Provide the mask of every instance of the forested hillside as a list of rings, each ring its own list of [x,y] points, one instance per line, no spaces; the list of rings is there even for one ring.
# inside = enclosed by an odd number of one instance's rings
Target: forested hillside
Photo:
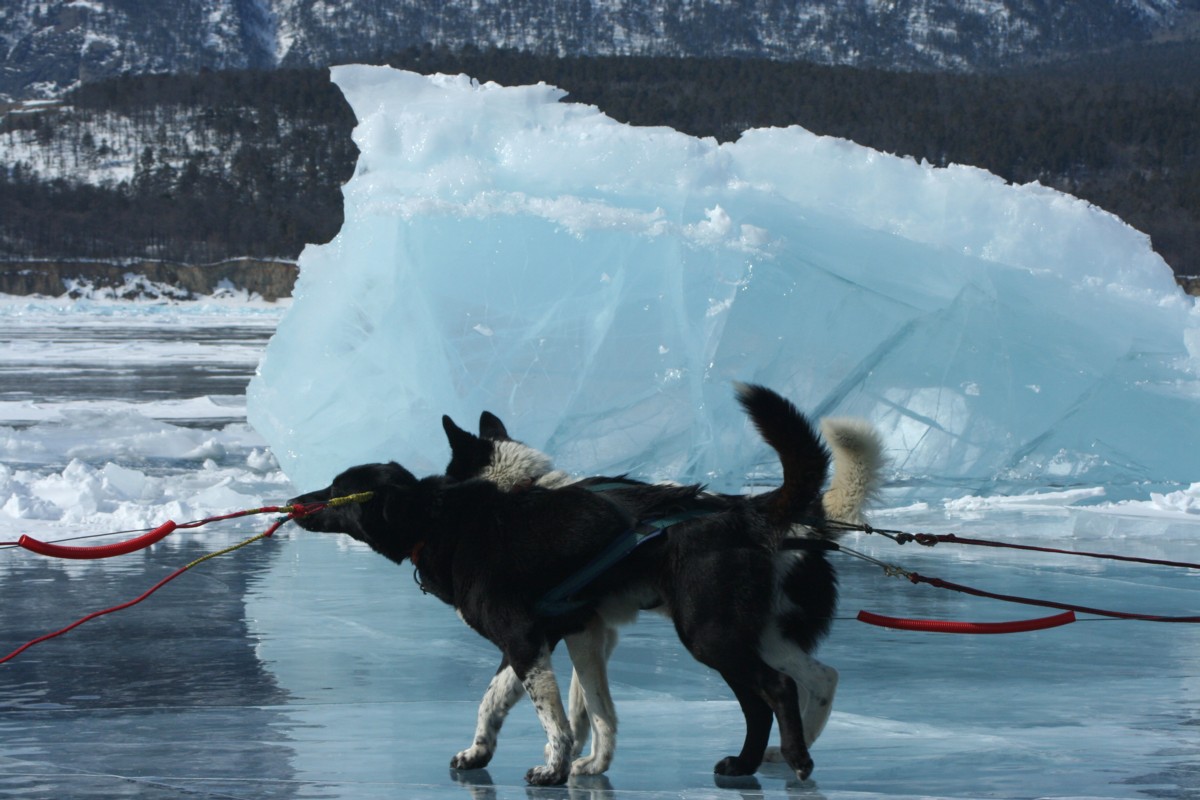
[[[341,227],[340,185],[350,175],[356,151],[349,137],[354,117],[324,70],[264,72],[226,72],[184,77],[152,76],[114,80],[83,86],[61,105],[4,116],[0,123],[0,147],[7,169],[0,177],[0,254],[4,257],[147,258],[206,263],[234,256],[295,258],[304,243],[326,241]]]
[[[953,162],[982,166],[1014,182],[1040,181],[1093,201],[1151,235],[1153,244],[1179,275],[1200,275],[1200,105],[1196,46],[1183,43],[1121,53],[1123,68],[1108,75],[1086,65],[1066,65],[1022,75],[990,76],[908,73],[737,59],[551,58],[517,53],[412,49],[387,60],[394,65],[420,71],[462,72],[507,84],[546,81],[570,91],[569,100],[595,104],[614,118],[640,125],[668,125],[689,133],[732,140],[746,127],[794,125],[942,165]],[[237,256],[294,259],[306,242],[326,242],[341,226],[340,186],[353,170],[352,114],[323,69],[124,78],[83,86],[61,104],[11,110],[0,119],[0,258],[152,258],[196,263]]]

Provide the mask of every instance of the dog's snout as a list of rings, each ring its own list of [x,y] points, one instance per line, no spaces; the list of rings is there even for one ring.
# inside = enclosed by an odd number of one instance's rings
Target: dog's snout
[[[308,505],[326,502],[330,499],[331,493],[329,489],[318,491],[310,492],[291,498],[288,502],[289,505]]]

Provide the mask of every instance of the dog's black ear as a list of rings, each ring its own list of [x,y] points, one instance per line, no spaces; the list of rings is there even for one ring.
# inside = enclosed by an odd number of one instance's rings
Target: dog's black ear
[[[507,441],[511,440],[507,431],[501,420],[495,415],[486,410],[482,412],[479,423],[480,437],[496,441]]]
[[[446,476],[456,481],[463,481],[478,477],[491,462],[494,445],[491,441],[483,439],[460,428],[447,416],[443,416],[443,427],[448,438],[451,450],[451,459],[446,469]]]
[[[447,436],[452,452],[469,448],[477,443],[478,437],[462,429],[447,415],[443,415],[442,420],[443,428]]]

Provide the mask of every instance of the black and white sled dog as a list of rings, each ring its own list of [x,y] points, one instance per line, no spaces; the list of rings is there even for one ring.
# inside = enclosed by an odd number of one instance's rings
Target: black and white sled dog
[[[615,753],[617,720],[607,681],[607,664],[617,643],[616,626],[631,622],[640,609],[632,605],[618,606],[609,602],[585,630],[566,638],[576,669],[571,682],[568,709],[576,759],[571,774],[600,774],[608,768]],[[531,487],[553,488],[575,484],[584,486],[609,485],[611,478],[577,479],[554,467],[550,456],[511,437],[501,419],[486,410],[480,416],[478,437],[460,428],[446,415],[442,421],[453,453],[445,474],[455,480],[485,479],[506,491],[518,491]],[[821,420],[821,432],[833,451],[833,478],[821,501],[825,518],[851,524],[862,524],[864,508],[878,490],[884,460],[881,441],[875,429],[863,419],[829,418]],[[797,681],[806,743],[810,748],[828,721],[838,680],[837,671],[811,657],[806,649],[804,656],[791,652],[776,667]],[[472,762],[490,759],[501,720],[521,690],[514,675],[502,665],[480,707],[474,746],[459,757]],[[790,528],[788,537],[826,536],[838,533],[807,522]],[[580,678],[580,666],[597,677],[591,692],[586,692]],[[788,641],[766,641],[774,652],[789,651]],[[805,607],[811,603],[804,596],[783,598],[783,602]],[[579,757],[593,728],[595,732],[591,754]],[[670,608],[660,604],[652,609],[670,615]],[[781,563],[799,555],[780,555]],[[767,759],[781,756],[768,749]]]
[[[759,767],[774,719],[780,727],[782,757],[801,779],[812,771],[794,676],[803,681],[814,666],[808,653],[827,631],[836,603],[836,577],[823,548],[785,549],[779,545],[802,522],[821,535],[821,491],[829,466],[829,454],[806,419],[787,400],[760,386],[742,386],[738,398],[784,466],[782,486],[749,498],[707,495],[699,487],[637,484],[597,492],[573,485],[508,493],[489,480],[456,481],[443,475],[418,479],[397,463],[361,465],[342,472],[329,487],[293,499],[292,503],[314,503],[361,492],[373,493],[363,502],[329,507],[297,520],[304,529],[349,534],[395,562],[412,561],[423,589],[455,607],[465,622],[500,648],[505,661],[485,696],[491,727],[451,764],[464,769],[484,767],[491,757],[502,719],[524,690],[530,696],[547,735],[546,764],[530,769],[525,778],[535,784],[564,783],[571,770],[572,736],[551,666],[550,652],[565,637],[586,698],[598,696],[603,660],[576,656],[577,634],[638,609],[660,605],[667,609],[682,642],[695,658],[716,670],[730,686],[744,713],[746,732],[741,752],[716,763],[717,774],[745,775]],[[566,603],[548,613],[543,602],[597,563],[597,558],[646,522],[666,516],[681,520],[571,590]]]

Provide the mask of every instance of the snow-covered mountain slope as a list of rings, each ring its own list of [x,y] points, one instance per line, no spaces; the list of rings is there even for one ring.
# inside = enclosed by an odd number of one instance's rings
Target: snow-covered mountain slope
[[[906,69],[972,70],[1017,64],[1050,56],[1083,52],[1140,39],[1169,29],[1198,4],[1193,0],[1098,0],[1086,3],[1047,3],[1040,0],[653,0],[505,0],[171,0],[8,0],[0,6],[0,95],[16,99],[54,96],[79,83],[117,74],[283,66],[311,66],[375,58],[415,45],[498,47],[566,55],[644,55],[760,57]]]

